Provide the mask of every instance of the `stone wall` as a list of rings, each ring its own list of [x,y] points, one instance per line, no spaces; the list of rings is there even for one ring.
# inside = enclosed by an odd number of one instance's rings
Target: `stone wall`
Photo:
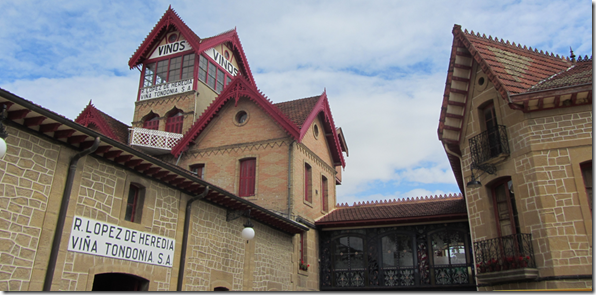
[[[37,254],[38,249],[49,245],[47,240],[40,240],[49,198],[53,185],[57,188],[63,187],[63,183],[54,183],[57,166],[57,159],[61,148],[57,145],[17,129],[7,126],[8,138],[6,139],[8,147],[6,155],[0,161],[0,291],[28,291],[32,279],[45,272],[34,271],[34,262],[39,258]]]

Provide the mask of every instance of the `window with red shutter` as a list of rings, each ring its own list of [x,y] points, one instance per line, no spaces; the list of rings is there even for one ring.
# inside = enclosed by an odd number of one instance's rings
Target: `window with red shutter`
[[[255,196],[256,167],[256,158],[247,158],[249,159],[244,159],[240,161],[240,169],[239,192],[239,197]]]
[[[154,130],[158,130],[159,126],[159,118],[158,116],[154,114],[153,116],[146,119],[143,124],[143,128],[148,129]]]
[[[173,114],[167,118],[166,127],[165,131],[167,132],[176,133],[182,133],[183,119],[184,119],[183,112],[179,110],[179,111]]]
[[[304,187],[304,195],[305,201],[311,203],[312,201],[312,170],[310,165],[306,164],[305,163]]]
[[[328,210],[328,185],[327,178],[323,176],[322,178],[321,185],[322,207],[322,211],[327,212]]]

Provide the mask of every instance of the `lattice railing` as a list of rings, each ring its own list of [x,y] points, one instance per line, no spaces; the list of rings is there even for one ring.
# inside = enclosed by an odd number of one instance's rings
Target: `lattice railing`
[[[170,150],[178,143],[183,136],[183,134],[174,133],[162,131],[146,129],[142,128],[131,128],[132,132],[131,139],[131,145],[134,145],[148,147],[161,149]]]
[[[482,273],[500,271],[522,268],[536,268],[536,264],[533,251],[531,234],[517,234],[488,240],[479,241],[474,243],[474,251],[476,256],[477,272]]]

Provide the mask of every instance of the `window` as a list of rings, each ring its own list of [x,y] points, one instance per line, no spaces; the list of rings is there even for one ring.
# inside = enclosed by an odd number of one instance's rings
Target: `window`
[[[194,60],[196,55],[192,54],[187,54],[189,55],[180,56],[162,60],[155,63],[146,64],[145,69],[143,83],[143,87],[147,87],[164,83],[193,78]]]
[[[589,208],[592,213],[593,192],[592,194],[592,190],[593,183],[592,172],[592,162],[591,160],[587,162],[585,162],[580,165],[584,182],[586,192],[588,199]]]
[[[492,187],[493,205],[496,217],[497,231],[500,237],[512,235],[520,233],[520,229],[516,207],[515,198],[513,191],[513,183],[509,178],[508,180],[504,180],[497,183]]]
[[[481,106],[481,110],[483,118],[483,125],[482,127],[487,133],[489,148],[490,157],[495,157],[503,152],[501,145],[500,137],[497,119],[494,104],[490,102],[482,107]]]
[[[183,123],[184,117],[183,112],[180,110],[176,110],[172,111],[170,116],[167,118],[165,131],[168,132],[181,134],[182,132]]]
[[[470,284],[470,274],[468,271],[466,247],[467,236],[463,231],[447,230],[442,230],[430,235],[431,244],[433,256],[432,262],[434,267],[434,279],[436,285]]]
[[[413,286],[415,283],[415,274],[414,255],[416,255],[414,244],[414,239],[409,235],[405,234],[394,233],[385,236],[381,238],[382,262],[380,263],[383,271],[384,282],[386,286]]]
[[[336,239],[334,243],[333,256],[333,265],[335,286],[340,287],[361,287],[365,286],[365,263],[364,252],[365,246],[362,238],[354,236],[345,236]]]
[[[190,166],[190,171],[194,174],[199,178],[202,179],[204,179],[204,169],[205,165],[203,164],[195,164]]]
[[[239,197],[255,196],[256,167],[256,158],[247,158],[249,159],[244,159],[240,161],[240,168],[239,191]]]
[[[300,236],[299,248],[300,260],[301,263],[303,264],[307,263],[305,261],[306,256],[305,253],[305,244],[304,233],[301,233]]]
[[[322,176],[321,185],[321,195],[322,207],[322,211],[327,212],[328,210],[328,182],[326,177],[324,176]]]
[[[144,201],[144,188],[137,184],[131,183],[129,188],[128,197],[127,201],[126,206],[125,220],[133,222],[140,223],[142,212],[143,205]]]
[[[158,130],[159,126],[159,116],[153,113],[152,113],[148,115],[143,123],[143,128],[148,129],[154,130]]]
[[[227,76],[222,69],[202,55],[199,55],[199,80],[208,85],[218,93],[222,91],[224,86],[229,84],[232,78],[231,76]]]
[[[305,165],[305,170],[304,168],[305,173],[304,178],[304,200],[307,202],[311,203],[312,201],[312,170],[310,165],[306,164]]]

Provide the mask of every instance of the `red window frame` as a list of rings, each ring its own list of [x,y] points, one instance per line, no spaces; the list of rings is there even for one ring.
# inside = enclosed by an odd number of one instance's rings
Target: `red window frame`
[[[593,199],[593,175],[592,160],[589,160],[589,161],[581,163],[580,166],[581,171],[584,182],[584,186],[588,199],[590,212],[592,213]]]
[[[127,200],[125,220],[129,221],[134,222],[136,221],[135,217],[136,217],[138,203],[139,201],[140,191],[141,189],[137,186],[133,184],[131,184],[129,190],[128,198]]]
[[[158,116],[154,114],[154,115],[149,118],[146,119],[143,123],[143,128],[146,129],[154,130],[158,130],[159,126],[159,116]]]
[[[305,165],[305,170],[304,168],[305,173],[304,178],[304,200],[307,202],[312,203],[312,169],[310,165],[306,164]]]
[[[504,237],[503,229],[502,225],[502,221],[509,221],[509,229],[511,233],[504,236],[512,235],[519,233],[519,224],[518,213],[516,207],[514,193],[511,192],[508,185],[511,180],[510,178],[506,178],[497,182],[493,184],[491,190],[493,201],[493,207],[494,211],[497,230],[499,237]],[[499,200],[497,190],[502,187],[504,188],[504,199]],[[506,212],[507,216],[500,217]]]
[[[239,189],[239,196],[242,197],[255,196],[256,168],[256,158],[248,158],[240,161]]]
[[[325,212],[329,211],[328,210],[328,181],[326,177],[324,176],[322,176],[321,187],[321,192],[322,206],[322,210]]]
[[[203,164],[195,164],[190,166],[190,171],[197,175],[198,178],[203,179],[204,173],[204,169],[205,165]]]
[[[193,78],[195,55],[194,53],[188,54],[180,53],[180,54],[163,58],[158,60],[155,60],[150,63],[145,64],[143,72],[142,87],[148,87],[165,83],[186,79]],[[158,75],[158,71],[163,74],[165,73],[165,78],[161,77],[164,75]],[[171,77],[172,73],[178,76],[175,78]],[[158,83],[158,79],[164,79]],[[171,64],[174,60],[175,65]],[[163,65],[167,63],[167,65]]]
[[[224,87],[228,85],[233,78],[225,73],[227,73],[220,65],[208,58],[203,55],[199,55],[199,71],[198,80],[202,82],[211,88],[217,93],[221,93]]]
[[[181,134],[183,125],[184,117],[183,112],[180,110],[177,111],[172,113],[172,115],[167,118],[165,131],[168,132]]]

